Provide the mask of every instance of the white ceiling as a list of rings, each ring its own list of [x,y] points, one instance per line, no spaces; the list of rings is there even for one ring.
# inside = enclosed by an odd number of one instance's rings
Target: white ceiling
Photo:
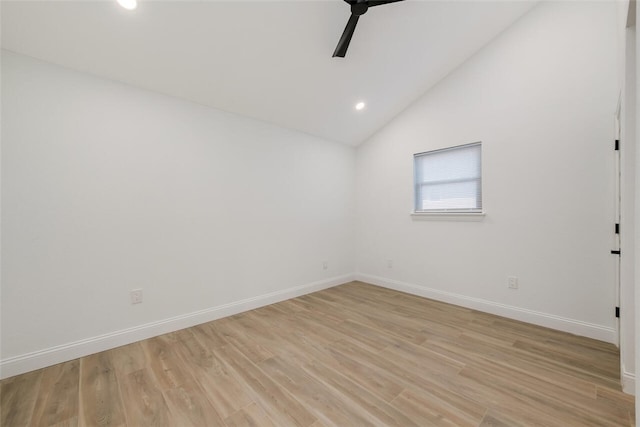
[[[3,1],[1,15],[3,48],[78,70],[301,131],[328,139],[354,145],[361,143],[432,86],[532,7],[533,1],[407,1],[371,8],[360,20],[345,59],[331,57],[349,16],[349,6],[342,1],[141,1],[136,11],[126,11],[114,1],[49,1]],[[357,113],[353,107],[358,100],[367,101],[366,109]]]

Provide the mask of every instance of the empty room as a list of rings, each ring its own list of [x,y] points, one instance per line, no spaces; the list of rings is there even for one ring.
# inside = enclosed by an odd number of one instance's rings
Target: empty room
[[[0,1],[1,46],[0,69],[0,247],[0,426],[46,426],[636,426],[640,329],[635,313],[640,300],[640,152],[636,147],[638,128],[638,53],[636,0],[581,1],[413,0],[168,1],[152,0],[11,1]]]

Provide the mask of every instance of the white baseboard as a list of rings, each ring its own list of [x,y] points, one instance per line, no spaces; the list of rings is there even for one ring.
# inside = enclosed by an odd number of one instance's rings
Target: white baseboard
[[[282,301],[325,289],[355,280],[354,274],[348,274],[254,297],[154,322],[70,343],[9,358],[0,361],[0,379],[6,378],[92,354],[160,335],[211,321]]]
[[[623,392],[631,395],[635,395],[636,393],[635,379],[636,380],[635,374],[627,372],[623,370],[622,375],[622,388]]]
[[[342,284],[354,280],[358,280],[391,289],[448,303],[567,332],[608,342],[615,343],[615,329],[531,310],[452,293],[366,274],[358,273],[340,276],[267,294],[166,319],[86,339],[5,359],[0,361],[0,379],[31,371],[149,338],[211,321]],[[623,391],[634,395],[635,375],[624,372],[622,378]]]
[[[615,344],[616,340],[616,332],[613,328],[558,316],[550,314],[503,304],[495,302],[434,289],[408,283],[401,282],[377,276],[360,273],[356,273],[357,280],[419,296],[505,317],[554,329]]]

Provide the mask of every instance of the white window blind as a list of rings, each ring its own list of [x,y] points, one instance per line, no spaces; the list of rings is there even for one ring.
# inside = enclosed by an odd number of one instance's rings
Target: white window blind
[[[415,190],[415,212],[482,212],[481,151],[481,142],[417,154],[414,155]]]

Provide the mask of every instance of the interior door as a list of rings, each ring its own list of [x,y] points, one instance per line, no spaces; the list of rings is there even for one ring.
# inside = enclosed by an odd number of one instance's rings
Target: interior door
[[[620,308],[621,282],[621,255],[620,251],[621,247],[620,231],[619,227],[621,219],[621,199],[622,195],[621,188],[621,153],[620,146],[621,124],[621,94],[620,94],[615,114],[615,148],[614,152],[615,172],[614,178],[615,184],[614,199],[614,220],[615,224],[613,228],[614,240],[614,249],[611,253],[618,253],[615,257],[614,276],[615,298],[615,306]],[[616,317],[616,345],[620,347],[620,318]]]

